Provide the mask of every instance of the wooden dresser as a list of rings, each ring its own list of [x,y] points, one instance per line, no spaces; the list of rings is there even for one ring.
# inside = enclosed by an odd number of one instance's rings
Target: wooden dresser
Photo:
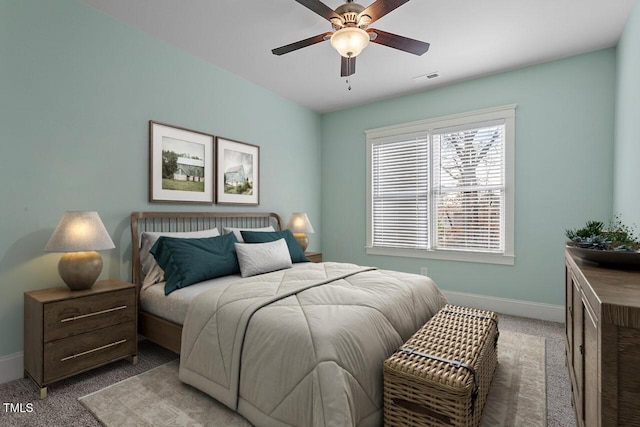
[[[24,293],[24,364],[25,374],[32,378],[40,388],[40,397],[45,398],[48,384],[125,357],[133,356],[133,364],[137,363],[137,310],[136,287],[130,283],[113,280],[96,282],[90,290],[72,291],[66,287],[51,288]]]
[[[565,250],[566,278],[566,356],[572,388],[572,396],[578,427],[606,426],[640,426],[640,271],[608,268],[586,261]]]

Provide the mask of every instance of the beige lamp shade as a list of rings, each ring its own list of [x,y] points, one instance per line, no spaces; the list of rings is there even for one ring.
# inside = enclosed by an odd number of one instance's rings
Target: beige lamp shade
[[[305,252],[309,242],[308,238],[306,234],[309,233],[314,233],[314,230],[312,226],[306,213],[293,213],[290,218],[287,224],[286,228],[291,231],[303,250]]]
[[[58,270],[64,282],[73,290],[89,289],[95,283],[101,272],[103,263],[100,255],[96,251],[116,248],[114,244],[96,211],[67,211],[63,216],[43,250],[50,252],[65,252],[58,264]]]

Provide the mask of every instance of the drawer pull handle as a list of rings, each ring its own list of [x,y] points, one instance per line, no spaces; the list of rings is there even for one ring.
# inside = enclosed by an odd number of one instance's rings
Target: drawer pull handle
[[[123,339],[100,347],[99,347],[79,353],[71,355],[61,359],[61,363],[62,362],[69,360],[89,354],[98,351],[112,347],[126,342],[128,340],[124,339]]]
[[[74,316],[60,320],[61,323],[78,320],[84,318],[90,317],[103,314],[112,312],[125,309],[127,308],[127,305],[124,305],[120,306],[91,313],[75,316]]]

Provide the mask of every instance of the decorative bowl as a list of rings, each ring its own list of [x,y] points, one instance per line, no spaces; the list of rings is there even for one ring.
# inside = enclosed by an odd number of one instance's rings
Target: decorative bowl
[[[567,245],[566,247],[570,252],[579,257],[588,261],[619,267],[640,267],[640,252],[636,251],[619,251],[590,249]]]

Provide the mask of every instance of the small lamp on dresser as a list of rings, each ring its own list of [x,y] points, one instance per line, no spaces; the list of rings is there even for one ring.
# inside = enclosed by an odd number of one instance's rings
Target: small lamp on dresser
[[[53,233],[44,250],[48,252],[65,252],[58,264],[58,270],[62,279],[72,291],[87,289],[91,288],[101,273],[103,264],[101,255],[95,251],[113,249],[115,246],[96,211],[67,211],[63,216]]]
[[[314,230],[312,226],[306,213],[293,213],[291,216],[286,228],[291,231],[303,250],[306,251],[309,241],[306,233],[314,233]]]

